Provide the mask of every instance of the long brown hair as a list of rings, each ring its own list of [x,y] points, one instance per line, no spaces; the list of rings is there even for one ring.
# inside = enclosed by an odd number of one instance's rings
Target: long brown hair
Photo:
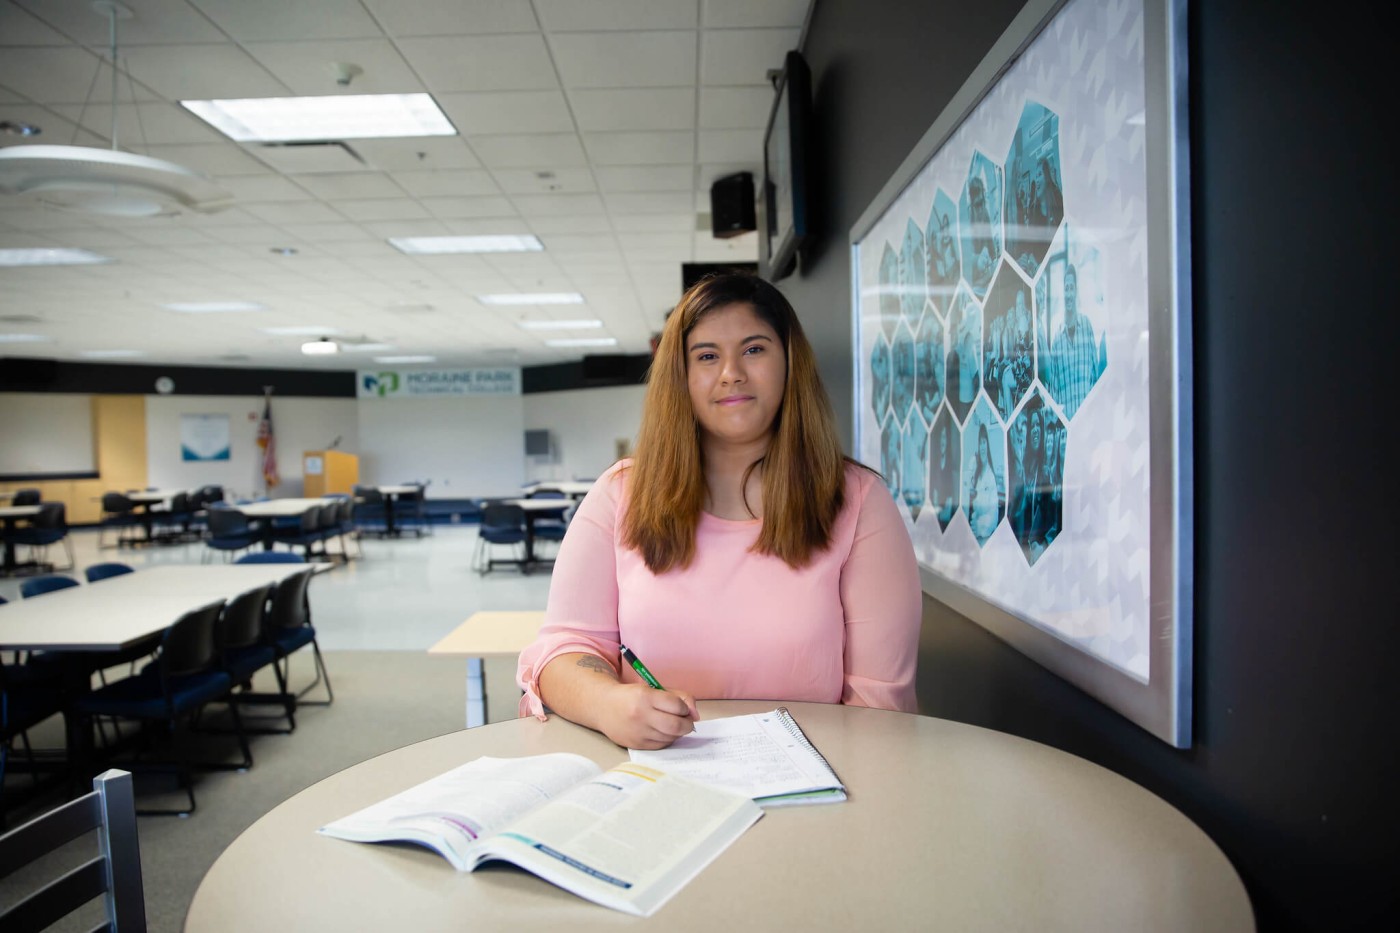
[[[783,397],[774,422],[774,435],[766,455],[748,468],[762,467],[764,522],[753,551],[778,557],[794,568],[802,568],[829,545],[832,529],[843,504],[845,462],[831,406],[818,372],[814,353],[790,304],[774,286],[754,275],[731,273],[705,277],[686,292],[665,324],[651,367],[634,461],[629,470],[630,505],[623,524],[623,543],[639,551],[653,574],[689,565],[695,554],[696,533],[706,491],[699,427],[689,396],[686,345],[688,335],[707,314],[734,304],[746,304],[779,335],[785,354],[787,374]]]

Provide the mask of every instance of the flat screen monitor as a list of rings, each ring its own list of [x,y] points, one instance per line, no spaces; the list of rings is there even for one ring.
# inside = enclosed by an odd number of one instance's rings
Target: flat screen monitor
[[[763,192],[759,199],[760,262],[763,274],[771,280],[781,279],[793,271],[798,253],[811,235],[809,209],[808,130],[810,119],[810,72],[801,54],[792,50],[786,55],[764,136]]]

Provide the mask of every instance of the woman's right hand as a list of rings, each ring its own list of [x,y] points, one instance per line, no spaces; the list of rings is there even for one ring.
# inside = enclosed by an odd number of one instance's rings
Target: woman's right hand
[[[694,698],[684,691],[659,690],[646,685],[618,683],[605,692],[598,720],[598,730],[621,747],[647,750],[665,748],[682,736],[690,734],[699,717]]]

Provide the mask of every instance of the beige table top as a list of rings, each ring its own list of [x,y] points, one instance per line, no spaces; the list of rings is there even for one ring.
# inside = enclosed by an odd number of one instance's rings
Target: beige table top
[[[313,507],[320,506],[335,500],[324,498],[283,498],[232,506],[234,509],[249,517],[285,517],[301,515]]]
[[[38,514],[41,510],[39,505],[29,505],[15,506],[0,506],[0,518],[22,518],[31,517]]]
[[[308,567],[303,564],[252,564],[217,566],[170,565],[145,568],[126,574],[0,606],[0,648],[19,650],[118,650],[166,628],[187,612],[219,599],[227,600],[264,583],[276,582]]]
[[[1144,789],[1081,758],[1001,733],[925,716],[793,702],[785,705],[849,787],[847,803],[772,810],[652,917],[643,921],[593,904],[509,866],[459,874],[440,856],[422,847],[362,845],[316,835],[315,828],[481,755],[520,756],[556,751],[577,752],[609,767],[627,756],[603,736],[555,717],[545,724],[531,718],[488,725],[417,743],[348,768],[297,794],[258,820],[226,849],[202,880],[186,918],[186,933],[259,930],[611,930],[644,926],[671,931],[966,930],[1252,931],[1252,909],[1236,872],[1213,841],[1172,806]],[[701,714],[710,717],[771,710],[773,701],[702,701]]]
[[[544,611],[483,611],[475,613],[429,649],[429,654],[477,657],[515,657],[533,642],[544,619]]]

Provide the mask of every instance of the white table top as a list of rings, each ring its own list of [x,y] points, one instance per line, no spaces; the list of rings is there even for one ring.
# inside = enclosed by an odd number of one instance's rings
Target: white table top
[[[1253,930],[1252,908],[1237,873],[1213,841],[1176,809],[1143,788],[1084,759],[1010,735],[930,717],[821,704],[787,703],[799,724],[845,782],[852,798],[846,803],[771,810],[651,918],[637,919],[594,905],[527,873],[506,867],[459,874],[440,856],[422,847],[362,845],[317,835],[315,828],[482,755],[519,756],[569,750],[611,767],[627,754],[599,734],[552,716],[545,724],[530,718],[488,725],[410,745],[346,769],[300,792],[255,822],[216,860],[195,894],[184,928],[187,933],[281,929],[305,931],[359,929],[585,931],[644,927],[669,931],[980,930],[1170,931]],[[701,716],[713,717],[771,710],[774,701],[701,701]]]
[[[381,485],[373,487],[381,493],[385,495],[397,495],[420,492],[425,488],[419,485],[402,485]]]
[[[570,496],[583,496],[593,487],[593,482],[573,481],[541,481],[523,488],[523,491],[528,492],[545,490],[558,491]]]
[[[0,506],[0,518],[19,518],[32,517],[40,512],[40,505],[25,505],[23,506]]]
[[[301,515],[313,507],[320,506],[336,500],[324,498],[283,498],[232,506],[238,511],[249,517],[285,517]]]
[[[279,581],[309,566],[304,564],[253,564],[216,566],[173,565],[144,568],[134,572],[0,606],[0,648],[7,650],[119,650],[168,627],[189,611],[219,599],[226,600],[262,584]]]
[[[134,503],[145,505],[155,504],[167,501],[185,490],[173,489],[158,490],[160,489],[126,493],[126,497]]]
[[[561,511],[572,507],[575,503],[567,499],[536,498],[532,499],[516,499],[504,500],[507,504],[518,505],[526,511]]]
[[[430,654],[475,657],[515,657],[534,641],[545,615],[544,611],[481,611],[475,613],[429,649]]]

